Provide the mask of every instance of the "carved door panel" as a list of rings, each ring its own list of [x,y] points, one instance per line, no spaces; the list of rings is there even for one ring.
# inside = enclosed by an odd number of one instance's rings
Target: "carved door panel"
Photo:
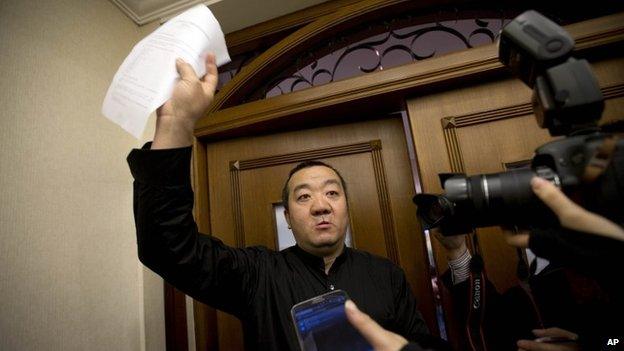
[[[512,166],[531,160],[535,148],[552,139],[547,130],[538,128],[530,102],[531,90],[517,80],[509,80],[481,84],[408,100],[408,108],[421,180],[424,192],[440,193],[442,189],[438,177],[438,173],[458,172],[470,175],[505,171]],[[477,234],[488,277],[501,292],[517,283],[516,273],[518,258],[516,250],[505,244],[501,230],[497,227],[477,229]],[[601,124],[623,118],[624,104],[624,71],[621,59],[605,61],[594,66],[603,90],[606,105]],[[447,270],[447,263],[443,248],[434,239],[432,245],[439,273]],[[451,324],[448,328],[450,339],[457,343],[459,333],[463,333],[463,327]],[[446,320],[450,322],[449,313],[453,313],[445,296],[444,304],[447,315]]]
[[[339,170],[347,182],[349,200],[352,242],[354,247],[388,258],[402,266],[420,303],[420,308],[432,330],[436,330],[434,310],[425,247],[415,216],[415,207],[410,199],[415,195],[414,184],[401,116],[391,118],[269,135],[229,140],[208,144],[207,151],[211,232],[227,244],[240,247],[254,245],[263,245],[273,249],[277,248],[275,205],[281,202],[281,190],[290,169],[301,161],[315,159],[329,163]],[[218,350],[243,350],[243,340],[239,321],[225,313],[217,312],[216,323],[207,327],[207,333],[218,333]],[[206,315],[207,308],[203,307],[204,311],[195,316]],[[211,324],[199,321],[202,326]]]

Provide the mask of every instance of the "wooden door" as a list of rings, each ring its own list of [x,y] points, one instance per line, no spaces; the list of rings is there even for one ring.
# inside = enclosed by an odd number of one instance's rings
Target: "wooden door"
[[[415,207],[411,200],[415,191],[403,124],[399,113],[390,118],[261,136],[249,137],[207,144],[208,181],[211,232],[229,245],[241,247],[261,244],[275,250],[276,238],[274,204],[281,202],[281,191],[290,169],[302,161],[312,159],[321,160],[335,166],[347,182],[352,241],[355,247],[390,259],[403,267],[412,288],[419,301],[419,306],[431,329],[437,331],[425,247],[415,215]],[[220,350],[243,350],[243,341],[240,323],[235,317],[217,311],[218,346]]]
[[[531,90],[517,79],[487,83],[452,90],[437,94],[414,98],[408,101],[408,109],[420,174],[424,192],[440,193],[441,189],[437,173],[464,172],[470,175],[505,171],[513,165],[531,160],[534,149],[552,139],[548,132],[537,125],[530,102]],[[515,250],[505,244],[501,231],[497,226],[476,230],[485,264],[486,274],[500,292],[517,283],[516,272],[518,257]],[[612,59],[597,63],[593,66],[601,85],[606,103],[606,107],[601,124],[624,118],[624,59]],[[446,270],[447,264],[443,248],[434,241],[433,245],[434,253],[440,272]],[[454,325],[449,325],[449,336],[456,342],[461,329]],[[446,313],[451,312],[449,300],[444,303]]]

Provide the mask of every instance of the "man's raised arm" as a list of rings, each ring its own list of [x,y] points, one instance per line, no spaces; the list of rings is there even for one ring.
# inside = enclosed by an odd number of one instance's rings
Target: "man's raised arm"
[[[218,240],[208,236],[199,234],[193,216],[193,193],[190,182],[190,163],[192,151],[193,129],[196,121],[203,116],[212,101],[217,81],[217,69],[212,55],[206,61],[206,76],[199,79],[190,65],[180,61],[175,63],[181,78],[176,84],[171,99],[157,110],[157,125],[153,143],[148,143],[141,149],[134,149],[127,158],[134,180],[134,211],[137,234],[138,255],[142,263],[180,290],[197,299],[214,307],[239,316],[244,312],[255,291],[259,264],[258,255],[261,251],[254,249],[237,249],[229,247]]]

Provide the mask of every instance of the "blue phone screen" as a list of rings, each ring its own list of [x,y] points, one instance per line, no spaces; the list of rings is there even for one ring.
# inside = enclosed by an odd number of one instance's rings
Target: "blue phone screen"
[[[371,351],[374,349],[370,345],[350,323],[347,319],[344,309],[344,304],[347,297],[343,294],[330,294],[320,302],[297,308],[293,311],[293,315],[303,346],[304,351],[343,351]]]

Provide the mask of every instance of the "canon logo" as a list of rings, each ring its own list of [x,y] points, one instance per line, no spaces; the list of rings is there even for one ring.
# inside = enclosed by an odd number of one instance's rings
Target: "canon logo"
[[[473,295],[473,308],[476,309],[480,308],[480,304],[481,284],[481,280],[482,279],[478,278],[474,280]]]

